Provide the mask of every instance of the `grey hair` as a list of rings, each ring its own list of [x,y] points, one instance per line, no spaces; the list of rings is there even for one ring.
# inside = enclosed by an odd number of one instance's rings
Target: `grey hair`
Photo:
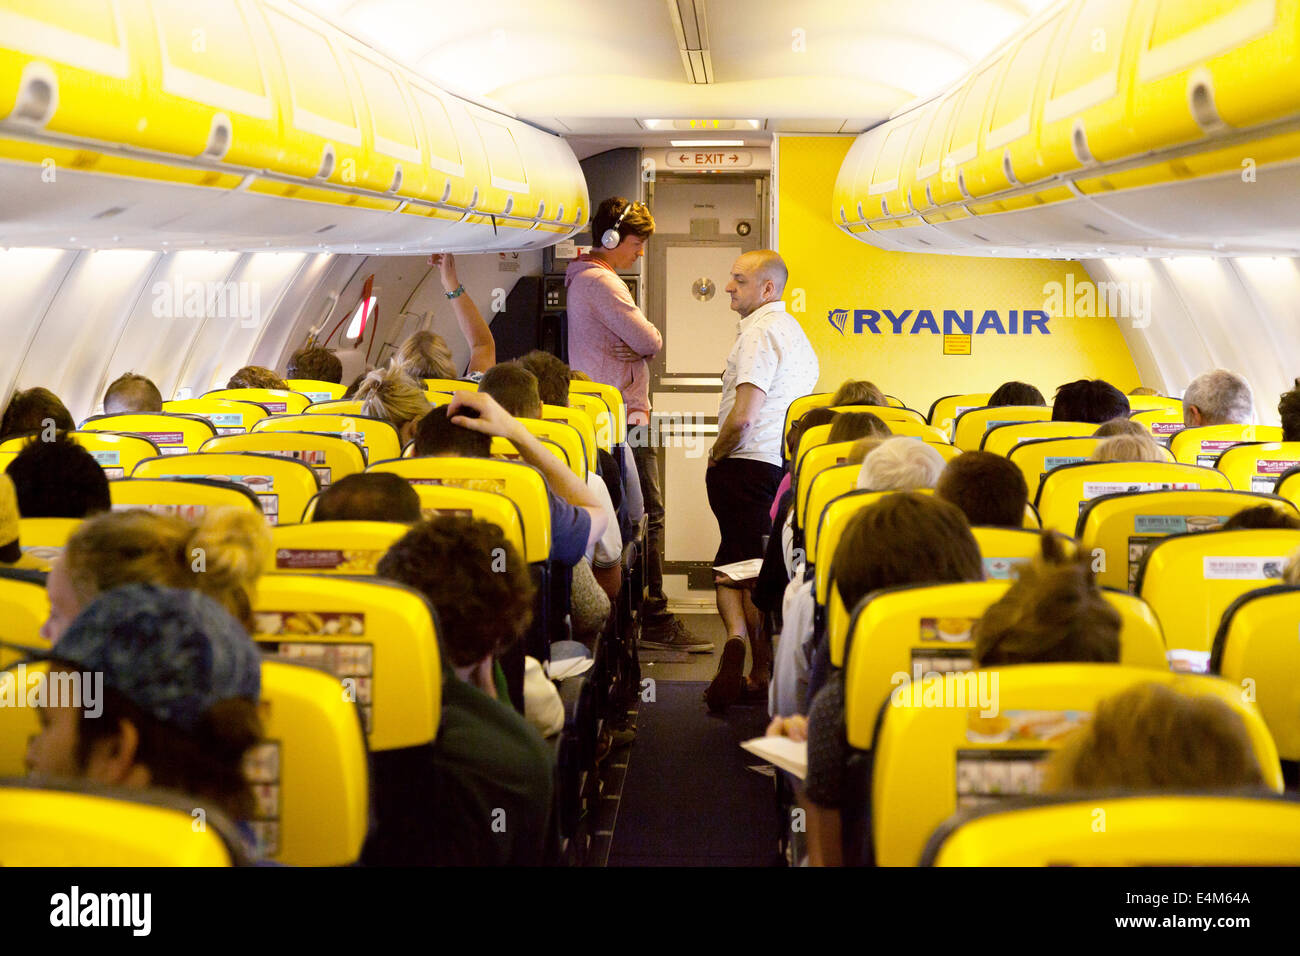
[[[1192,405],[1199,409],[1204,424],[1253,424],[1255,420],[1252,389],[1243,377],[1224,369],[1216,369],[1196,377],[1188,386],[1183,395],[1184,423],[1190,425],[1188,410]]]
[[[886,440],[865,457],[857,481],[858,489],[874,491],[905,491],[934,487],[945,465],[942,455],[923,441],[912,437],[897,436]]]

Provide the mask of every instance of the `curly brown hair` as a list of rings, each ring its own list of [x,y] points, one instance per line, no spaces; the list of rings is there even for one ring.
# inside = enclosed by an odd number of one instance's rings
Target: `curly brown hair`
[[[249,388],[287,390],[288,386],[275,372],[265,367],[247,366],[238,370],[231,376],[226,385],[226,389]]]
[[[1020,568],[1017,580],[1000,600],[989,607],[974,629],[975,657],[978,667],[1027,663],[1075,662],[1115,663],[1119,660],[1121,619],[1117,610],[1106,600],[1091,571],[1089,555],[1081,550],[1075,558],[1067,557],[1060,538],[1051,532],[1042,533],[1040,557]]]
[[[861,405],[876,406],[884,406],[888,404],[883,392],[874,383],[864,380],[850,380],[843,381],[835,392],[829,404],[833,406]]]
[[[526,631],[531,620],[535,590],[528,567],[498,526],[472,518],[441,516],[420,523],[391,547],[377,565],[377,574],[415,588],[429,600],[437,612],[439,641],[453,666],[466,667],[505,651]]]

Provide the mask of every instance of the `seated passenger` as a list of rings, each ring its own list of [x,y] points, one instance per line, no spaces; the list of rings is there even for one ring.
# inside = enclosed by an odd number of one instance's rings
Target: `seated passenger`
[[[1160,445],[1144,431],[1144,434],[1117,434],[1100,441],[1089,456],[1089,460],[1095,462],[1163,462],[1167,460]]]
[[[1099,703],[1090,721],[1070,735],[1046,763],[1044,792],[1083,790],[1119,790],[1127,792],[1252,788],[1268,792],[1249,732],[1240,716],[1227,703],[1210,696],[1181,692],[1163,684],[1140,684]]]
[[[40,633],[55,645],[73,620],[99,594],[132,582],[200,590],[219,603],[249,631],[253,631],[252,593],[273,551],[271,534],[262,516],[240,508],[216,508],[206,512],[198,526],[176,517],[136,509],[103,514],[87,520],[70,536],[47,581],[51,612]]]
[[[23,434],[40,432],[52,438],[54,431],[69,431],[75,429],[75,424],[69,412],[59,398],[47,389],[40,387],[15,391],[0,421],[0,442]]]
[[[1300,519],[1290,512],[1269,504],[1262,505],[1244,509],[1229,517],[1219,530],[1260,529],[1300,529]]]
[[[419,422],[433,406],[427,399],[423,388],[414,380],[394,367],[390,367],[369,372],[356,391],[354,399],[363,403],[363,414],[389,422],[397,429],[400,443],[404,446],[413,439]]]
[[[810,428],[832,423],[836,415],[829,407],[817,407],[807,412],[800,418],[792,422],[790,429],[786,436],[786,445],[788,457],[785,474],[776,492],[770,515],[773,521],[773,528],[779,525],[777,513],[786,494],[791,491],[792,476],[797,463],[796,458],[801,437]]]
[[[432,863],[438,865],[541,865],[552,861],[557,850],[557,823],[553,810],[554,763],[550,749],[536,730],[510,707],[505,688],[498,685],[493,660],[523,636],[532,615],[534,588],[527,565],[498,528],[487,523],[459,517],[440,517],[418,524],[386,553],[377,566],[378,574],[420,590],[437,611],[439,642],[445,662],[440,725],[433,747],[433,781],[414,836],[398,831],[384,837],[376,851],[386,862]],[[505,827],[493,826],[504,812]]]
[[[1087,422],[1101,424],[1115,417],[1128,417],[1130,409],[1127,397],[1112,385],[1102,380],[1089,380],[1083,379],[1060,386],[1056,392],[1051,421]]]
[[[1130,418],[1124,417],[1117,417],[1104,422],[1092,433],[1095,438],[1107,438],[1122,435],[1131,435],[1141,437],[1150,437],[1150,433],[1147,428]]]
[[[229,389],[270,389],[287,390],[288,386],[275,372],[268,368],[257,366],[246,366],[235,372],[228,381],[225,387]]]
[[[419,496],[408,480],[396,474],[380,472],[349,475],[333,483],[319,494],[312,518],[312,522],[335,521],[382,521],[413,524],[421,520],[422,515]]]
[[[547,483],[550,502],[552,541],[550,559],[566,567],[574,567],[604,534],[607,518],[600,502],[577,476],[488,395],[475,392],[460,392],[450,405],[436,408],[420,420],[415,436],[415,455],[420,456],[490,457],[491,437],[507,438],[519,452],[524,461],[540,470]]]
[[[367,365],[356,377],[350,384],[344,393],[342,400],[355,400],[356,392],[365,380],[375,369],[373,366]]]
[[[1091,570],[1091,557],[1081,550],[1077,558],[1068,558],[1058,537],[1046,531],[1041,537],[1041,553],[1034,561],[1018,566],[1016,580],[1002,597],[988,608],[973,629],[974,657],[977,667],[1037,663],[1114,663],[1119,661],[1121,617],[1105,598]]]
[[[109,385],[103,397],[104,414],[115,415],[137,413],[158,413],[162,411],[162,396],[156,385],[148,378],[128,371],[120,376]]]
[[[882,391],[872,382],[864,380],[850,380],[844,381],[834,393],[828,405],[833,406],[866,405],[875,406],[886,406],[888,402]]]
[[[1216,369],[1199,376],[1189,384],[1183,395],[1183,414],[1185,427],[1194,427],[1221,424],[1253,424],[1255,420],[1252,389],[1243,377],[1224,369]]]
[[[960,508],[971,525],[1016,528],[1022,527],[1028,498],[1027,484],[1019,467],[1000,455],[982,451],[968,451],[949,461],[944,468],[936,485],[936,495]]]
[[[887,424],[875,414],[868,412],[842,412],[836,414],[831,423],[831,429],[827,438],[827,444],[848,441],[853,441],[872,436],[887,437],[892,434]]]
[[[909,491],[921,488],[934,488],[946,462],[940,453],[920,439],[902,436],[896,436],[883,442],[864,458],[857,482],[858,489],[873,491]]]
[[[868,454],[886,441],[885,435],[860,438],[853,443],[845,457],[845,464],[861,466]]]
[[[954,506],[934,497],[908,493],[889,495],[852,517],[834,554],[835,586],[845,607],[851,611],[870,591],[902,585],[978,581],[984,578],[982,557],[963,514]],[[805,796],[811,864],[816,865],[839,865],[841,860],[841,807],[848,752],[845,733],[844,672],[838,669],[812,698],[806,726],[808,745],[808,771]],[[800,722],[795,722],[794,736],[800,733]]]
[[[287,379],[300,379],[340,384],[343,373],[342,364],[332,350],[319,347],[299,349],[290,358],[287,364],[286,375]]]
[[[13,480],[6,474],[0,474],[0,568],[10,568],[22,570],[49,570],[44,562],[23,552],[20,546],[20,514]]]
[[[1157,396],[1161,394],[1156,389],[1144,386],[1140,386],[1131,390],[1128,394],[1130,396]]]
[[[263,736],[258,713],[261,656],[257,647],[237,621],[215,601],[199,592],[137,583],[111,590],[95,599],[69,625],[51,656],[51,673],[103,675],[102,713],[96,714],[82,707],[46,706],[40,712],[41,731],[27,744],[26,769],[38,780],[78,779],[125,788],[164,788],[189,796],[200,806],[216,806],[235,822],[253,817],[254,802],[242,769],[243,756]]]
[[[1034,386],[1018,381],[1010,381],[999,386],[991,395],[987,403],[988,406],[1043,406],[1047,404],[1041,392]]]
[[[1282,394],[1278,407],[1282,430],[1282,441],[1300,441],[1300,377],[1296,381],[1296,387]]]
[[[102,468],[88,451],[72,440],[61,435],[52,441],[34,441],[25,445],[6,470],[14,485],[21,516],[25,518],[59,517],[66,518],[82,518],[111,508],[109,484]]]
[[[599,501],[607,521],[605,533],[574,568],[571,600],[576,641],[591,647],[604,628],[621,585],[622,543],[620,528],[606,485],[599,475],[589,471],[587,478],[588,489]],[[543,411],[536,377],[519,363],[500,363],[485,372],[479,383],[479,393],[491,396],[514,418],[540,419]]]

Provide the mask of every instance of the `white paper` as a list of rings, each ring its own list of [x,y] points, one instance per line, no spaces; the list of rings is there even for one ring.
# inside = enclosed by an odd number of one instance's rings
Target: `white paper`
[[[756,738],[742,742],[742,748],[803,780],[807,775],[807,742],[797,742],[785,736],[768,736]]]
[[[720,566],[716,566],[714,570],[735,581],[743,581],[756,579],[761,571],[762,559],[755,558]]]

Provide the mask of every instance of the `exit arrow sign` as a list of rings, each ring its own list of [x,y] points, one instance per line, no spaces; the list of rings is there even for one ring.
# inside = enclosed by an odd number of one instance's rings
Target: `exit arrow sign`
[[[699,170],[715,170],[747,167],[753,165],[753,152],[748,150],[742,150],[729,152],[714,150],[700,150],[692,151],[678,150],[670,152],[665,155],[666,162],[669,167]]]

